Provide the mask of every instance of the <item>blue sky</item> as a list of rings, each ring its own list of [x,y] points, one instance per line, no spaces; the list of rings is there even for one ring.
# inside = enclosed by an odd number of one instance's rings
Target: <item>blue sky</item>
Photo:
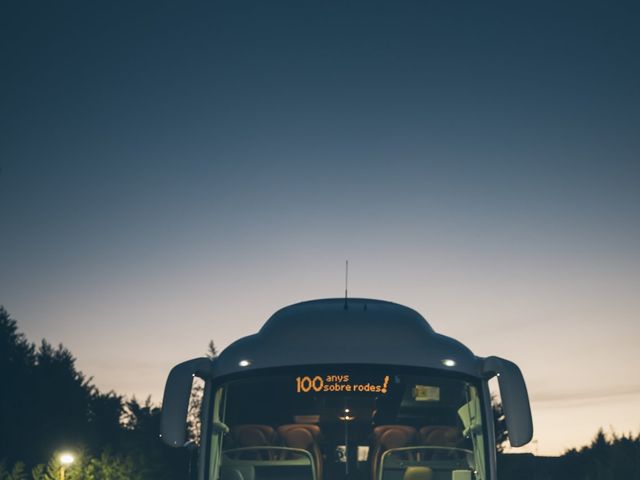
[[[99,387],[158,399],[170,365],[203,352],[210,337],[221,347],[258,329],[273,311],[297,300],[342,295],[344,260],[350,259],[352,295],[378,297],[405,303],[423,313],[438,331],[461,339],[479,355],[498,354],[519,362],[530,382],[539,452],[552,453],[587,442],[599,427],[639,431],[637,353],[640,274],[640,41],[638,7],[632,2],[528,2],[274,2],[238,1],[177,4],[158,2],[88,4],[81,3],[8,2],[0,6],[2,138],[0,142],[0,299],[30,338],[65,342]]]

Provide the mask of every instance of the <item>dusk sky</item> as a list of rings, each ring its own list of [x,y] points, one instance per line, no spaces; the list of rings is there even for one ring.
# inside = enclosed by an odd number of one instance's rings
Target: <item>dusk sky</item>
[[[440,332],[461,340],[478,355],[498,355],[515,361],[524,372],[531,395],[536,442],[525,449],[551,455],[589,442],[598,429],[640,432],[640,6],[639,2],[545,1],[526,2],[420,1],[31,2],[15,0],[0,4],[0,300],[31,341],[63,342],[100,389],[160,401],[166,375],[173,364],[205,353],[209,338],[221,349],[241,336],[256,332],[276,309],[301,300],[344,295],[344,259],[350,262],[350,295],[386,299],[414,307]]]

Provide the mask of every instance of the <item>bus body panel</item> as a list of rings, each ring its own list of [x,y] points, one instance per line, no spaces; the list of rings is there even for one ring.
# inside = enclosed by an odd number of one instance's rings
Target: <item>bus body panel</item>
[[[253,378],[268,378],[276,372],[302,372],[303,377],[323,368],[333,371],[331,366],[389,372],[385,378],[394,378],[392,371],[416,371],[436,378],[465,379],[468,385],[477,385],[478,406],[474,407],[472,401],[463,405],[471,413],[474,408],[482,418],[481,424],[470,424],[471,431],[477,427],[486,455],[482,454],[485,474],[476,478],[484,480],[497,480],[495,433],[491,420],[493,416],[488,379],[496,375],[500,376],[500,389],[508,393],[503,399],[510,400],[512,416],[508,419],[518,441],[526,443],[532,435],[530,410],[526,388],[520,371],[515,364],[498,357],[478,358],[461,342],[437,333],[421,315],[412,309],[395,303],[378,300],[355,298],[349,299],[339,298],[308,301],[286,307],[276,312],[257,333],[242,338],[231,344],[215,359],[195,359],[176,366],[168,378],[163,409],[163,441],[175,447],[184,442],[184,433],[179,424],[185,419],[187,377],[200,376],[207,382],[201,415],[203,425],[197,474],[199,480],[216,480],[212,475],[218,471],[223,440],[230,428],[216,419],[220,406],[213,391],[227,392],[227,385]],[[242,396],[260,401],[261,394]],[[419,384],[415,388],[434,388]],[[276,384],[268,383],[267,391]],[[213,439],[220,443],[217,448]]]
[[[368,364],[410,366],[449,370],[477,377],[481,377],[481,361],[463,344],[453,339],[436,333],[422,316],[410,308],[397,304],[378,300],[362,299],[328,299],[300,303],[285,308],[275,313],[257,334],[242,338],[225,349],[217,360],[214,369],[214,377],[255,369],[318,364]]]

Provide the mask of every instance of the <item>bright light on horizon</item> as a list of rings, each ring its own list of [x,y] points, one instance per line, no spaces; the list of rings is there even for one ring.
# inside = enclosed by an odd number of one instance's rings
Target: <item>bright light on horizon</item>
[[[73,463],[74,461],[74,456],[70,453],[64,453],[60,455],[59,459],[61,464],[67,466]]]

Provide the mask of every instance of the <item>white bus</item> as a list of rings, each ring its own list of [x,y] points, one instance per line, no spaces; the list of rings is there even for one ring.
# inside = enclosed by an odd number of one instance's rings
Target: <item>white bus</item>
[[[497,376],[511,446],[523,446],[532,438],[532,422],[526,385],[517,365],[498,357],[477,358],[464,344],[435,332],[421,315],[408,307],[380,300],[345,298],[309,301],[289,306],[276,312],[257,333],[231,343],[216,359],[198,358],[176,365],[168,376],[163,399],[161,435],[164,442],[177,448],[186,444],[187,410],[194,375],[205,381],[197,475],[198,480],[496,480],[495,438],[488,380]]]

